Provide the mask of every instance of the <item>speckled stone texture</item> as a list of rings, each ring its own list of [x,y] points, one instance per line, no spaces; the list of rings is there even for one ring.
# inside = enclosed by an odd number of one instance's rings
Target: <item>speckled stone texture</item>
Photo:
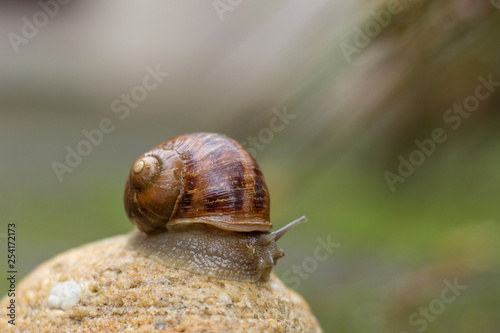
[[[269,282],[248,283],[216,279],[195,275],[182,270],[170,269],[125,247],[126,236],[118,236],[90,244],[61,254],[38,267],[19,284],[16,300],[16,326],[8,325],[5,311],[9,300],[5,297],[0,303],[0,331],[5,332],[322,332],[304,299],[284,286],[274,274]],[[49,307],[47,299],[53,284],[72,279],[81,286],[81,299],[67,311]]]

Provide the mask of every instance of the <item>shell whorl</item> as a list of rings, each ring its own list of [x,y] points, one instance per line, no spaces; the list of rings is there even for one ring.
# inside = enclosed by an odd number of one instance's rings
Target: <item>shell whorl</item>
[[[269,231],[272,227],[269,218],[269,193],[262,174],[256,162],[243,147],[233,140],[223,135],[206,133],[195,133],[195,134],[180,136],[162,143],[138,159],[130,172],[125,191],[125,205],[128,216],[139,229],[147,233],[164,231],[171,226],[195,223],[206,223],[225,230],[245,232],[256,231]]]

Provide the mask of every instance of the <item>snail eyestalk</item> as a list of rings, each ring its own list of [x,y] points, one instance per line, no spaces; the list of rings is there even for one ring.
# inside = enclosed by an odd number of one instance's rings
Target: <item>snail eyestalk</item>
[[[257,242],[257,245],[264,246],[268,245],[271,241],[275,240],[275,236],[270,233],[265,233],[260,236]]]
[[[280,229],[270,233],[270,235],[274,236],[274,238],[276,241],[280,239],[285,233],[297,224],[302,222],[306,222],[307,220],[308,219],[304,216],[301,217],[293,221],[287,225]]]

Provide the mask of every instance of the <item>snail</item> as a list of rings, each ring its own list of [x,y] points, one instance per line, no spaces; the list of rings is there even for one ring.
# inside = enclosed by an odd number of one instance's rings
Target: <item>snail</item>
[[[269,218],[269,193],[261,171],[256,162],[240,144],[224,135],[207,133],[195,133],[176,137],[164,142],[142,155],[133,165],[126,184],[124,197],[125,209],[128,217],[138,230],[133,231],[128,240],[127,245],[141,254],[158,261],[169,267],[182,269],[197,274],[223,279],[251,282],[261,280],[268,281],[272,269],[285,253],[275,244],[290,228],[307,218],[302,217],[271,233],[272,225]]]

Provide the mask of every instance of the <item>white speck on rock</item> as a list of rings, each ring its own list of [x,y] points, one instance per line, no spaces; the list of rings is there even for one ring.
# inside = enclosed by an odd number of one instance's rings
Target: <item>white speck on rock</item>
[[[269,282],[269,284],[271,287],[273,289],[277,291],[283,292],[281,291],[283,291],[281,287],[279,286],[280,285],[274,282]]]
[[[61,282],[54,284],[47,299],[48,306],[55,308],[59,308],[63,310],[68,310],[73,306],[80,300],[81,296],[81,286],[71,279],[67,281]]]

